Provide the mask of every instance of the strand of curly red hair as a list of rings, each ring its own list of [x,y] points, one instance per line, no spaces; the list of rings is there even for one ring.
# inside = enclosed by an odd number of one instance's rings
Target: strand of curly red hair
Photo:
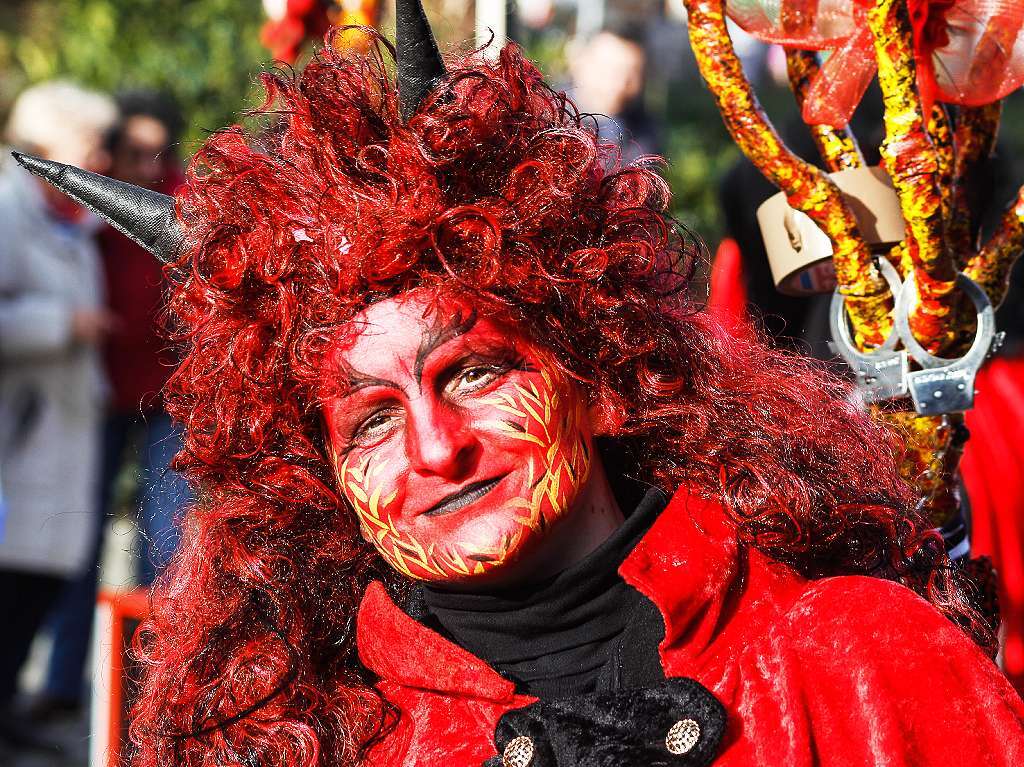
[[[349,60],[328,46],[300,75],[266,74],[268,130],[254,138],[235,127],[213,135],[193,160],[178,205],[191,247],[174,268],[173,316],[185,355],[166,391],[167,410],[187,425],[185,449],[176,462],[198,490],[200,497],[185,519],[182,544],[153,595],[153,611],[136,643],[146,676],[132,728],[137,766],[351,765],[394,718],[355,654],[353,617],[368,582],[382,580],[400,601],[406,585],[360,537],[354,518],[334,488],[317,405],[324,392],[323,353],[353,315],[373,301],[424,285],[467,295],[477,306],[519,324],[617,418],[620,436],[634,445],[646,478],[671,491],[682,482],[725,500],[740,539],[811,576],[863,572],[897,580],[917,591],[991,650],[993,639],[963,580],[914,508],[914,497],[897,475],[898,438],[873,422],[843,384],[804,359],[725,333],[688,298],[685,290],[696,250],[666,214],[670,192],[651,161],[620,168],[615,149],[602,144],[564,95],[553,92],[513,45],[496,62],[452,61],[451,74],[407,125],[402,123],[385,61],[391,49],[380,39],[368,54]]]

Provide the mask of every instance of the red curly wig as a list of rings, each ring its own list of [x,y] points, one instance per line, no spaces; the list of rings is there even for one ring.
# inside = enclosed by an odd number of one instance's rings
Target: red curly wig
[[[166,392],[168,410],[187,425],[185,449],[176,462],[198,490],[199,501],[185,518],[182,545],[153,595],[153,612],[136,644],[146,675],[132,729],[137,766],[352,765],[395,716],[373,688],[354,648],[354,615],[368,582],[380,579],[400,601],[408,586],[360,537],[355,520],[334,486],[318,408],[324,351],[353,315],[372,302],[424,285],[466,296],[476,305],[522,326],[588,394],[618,410],[620,438],[632,444],[644,478],[671,491],[684,482],[725,501],[740,540],[811,576],[862,572],[902,581],[991,648],[992,636],[934,535],[914,510],[912,494],[897,474],[899,440],[872,421],[843,384],[799,357],[723,333],[685,291],[696,250],[667,215],[669,190],[649,161],[624,167],[564,95],[552,91],[514,45],[492,64],[469,58],[451,63],[449,75],[406,124],[385,65],[391,49],[379,39],[371,52],[348,60],[328,46],[301,74],[266,74],[268,130],[254,138],[235,127],[213,135],[193,160],[177,205],[190,246],[174,267],[173,317],[185,355]]]

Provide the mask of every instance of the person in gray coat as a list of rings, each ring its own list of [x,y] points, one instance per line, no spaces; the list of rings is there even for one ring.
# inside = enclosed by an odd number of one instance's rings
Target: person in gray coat
[[[6,512],[0,532],[0,615],[4,615],[5,629],[0,635],[0,741],[17,742],[29,736],[11,718],[17,677],[38,627],[65,581],[86,566],[93,525],[98,454],[98,433],[105,390],[97,346],[110,325],[110,315],[104,310],[100,266],[93,237],[97,224],[91,215],[23,170],[3,151],[0,169],[0,464]],[[102,139],[116,120],[117,110],[110,98],[65,82],[48,82],[25,90],[15,103],[6,130],[12,147],[98,171],[107,168]]]

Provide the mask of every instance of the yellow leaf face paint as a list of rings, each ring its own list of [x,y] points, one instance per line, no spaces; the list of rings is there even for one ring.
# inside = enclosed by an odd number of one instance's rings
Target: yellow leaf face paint
[[[428,313],[424,302],[405,298],[376,303],[357,320],[365,329],[336,354],[337,376],[346,379],[336,395],[324,401],[324,414],[340,491],[355,513],[364,536],[393,568],[410,578],[435,581],[456,581],[481,577],[521,559],[560,519],[573,511],[590,474],[592,448],[586,408],[579,391],[521,336],[513,330],[476,317],[468,306]]]

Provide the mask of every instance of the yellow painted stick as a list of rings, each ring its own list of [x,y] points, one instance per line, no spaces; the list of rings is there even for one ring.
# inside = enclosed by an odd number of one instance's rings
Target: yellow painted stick
[[[726,125],[738,146],[769,180],[785,192],[790,205],[808,215],[829,237],[832,243],[839,289],[846,297],[857,343],[865,348],[881,344],[891,328],[889,294],[888,287],[873,264],[870,251],[858,232],[855,217],[836,186],[825,173],[795,156],[787,149],[764,113],[743,73],[726,26],[723,0],[684,0],[687,9],[691,43],[701,74],[715,98]]]
[[[934,103],[926,123],[926,129],[932,143],[937,164],[937,180],[941,206],[941,219],[946,225],[951,220],[954,202],[953,197],[955,166],[955,153],[953,127],[946,107],[940,103]],[[948,249],[948,238],[944,238]]]
[[[868,12],[869,24],[874,37],[880,84],[885,106],[884,114],[886,135],[881,148],[883,159],[897,192],[907,226],[906,253],[910,263],[905,263],[903,268],[914,267],[919,298],[911,313],[910,326],[920,343],[934,353],[943,351],[957,335],[950,321],[958,297],[954,292],[956,272],[954,262],[943,238],[942,202],[940,189],[941,165],[936,149],[926,129],[922,116],[921,101],[916,88],[916,71],[909,16],[905,0],[879,0]]]
[[[1002,101],[978,107],[961,107],[957,115],[954,138],[956,152],[953,191],[953,211],[947,221],[946,236],[960,268],[963,269],[978,249],[978,243],[971,230],[976,218],[972,213],[968,196],[968,186],[975,170],[979,163],[991,156],[995,146],[1002,110]]]
[[[903,433],[906,450],[902,457],[900,470],[904,478],[917,489],[929,518],[936,527],[940,527],[952,519],[956,513],[959,503],[957,492],[956,471],[968,433],[963,424],[963,414],[925,416],[912,412],[876,411],[876,415]]]
[[[1024,187],[1022,187],[1014,204],[1003,216],[997,229],[977,254],[970,259],[964,271],[983,288],[994,306],[998,306],[1004,300],[1008,287],[1010,271],[1013,265],[1024,249]]]
[[[827,125],[809,125],[808,127],[827,169],[832,172],[862,167],[865,163],[858,144],[850,128],[837,129]],[[797,49],[786,49],[787,69],[791,87],[797,103],[798,108],[802,110],[811,82],[821,69],[817,52]]]

